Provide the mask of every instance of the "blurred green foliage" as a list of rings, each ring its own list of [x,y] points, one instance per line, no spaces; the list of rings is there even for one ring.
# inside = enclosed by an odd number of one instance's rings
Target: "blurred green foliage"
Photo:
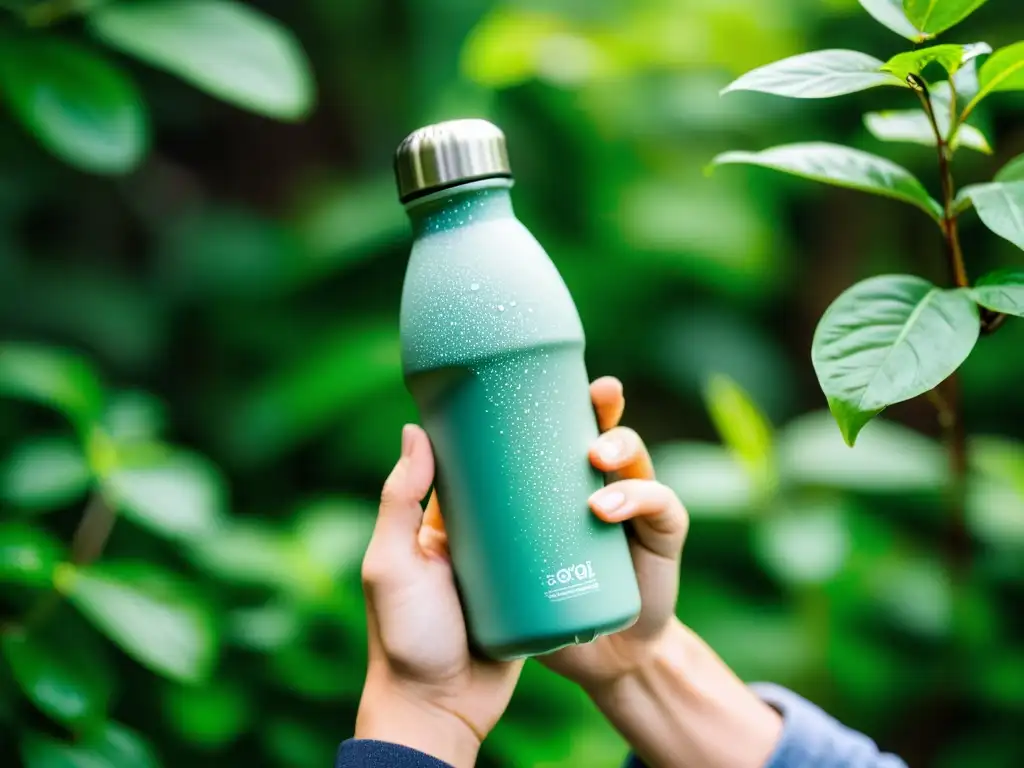
[[[1024,758],[1016,727],[1024,707],[1024,648],[1017,607],[1024,591],[1023,322],[982,341],[962,371],[971,437],[968,517],[973,563],[965,579],[951,580],[942,545],[946,461],[928,404],[894,405],[847,449],[819,394],[807,354],[816,318],[848,283],[887,270],[944,279],[940,238],[929,221],[854,192],[813,187],[754,167],[704,178],[700,170],[720,151],[820,138],[878,152],[863,112],[902,105],[897,88],[847,96],[825,107],[719,90],[748,69],[810,49],[847,46],[887,59],[907,46],[852,0],[581,0],[302,2],[2,0],[0,46],[0,300],[0,764],[45,768],[60,766],[326,766],[351,728],[363,676],[366,631],[358,573],[380,485],[397,454],[400,425],[417,416],[400,378],[396,318],[409,233],[391,181],[391,150],[414,127],[465,114],[491,118],[506,130],[517,177],[516,210],[556,259],[587,327],[590,372],[624,379],[628,422],[651,443],[661,478],[678,490],[693,515],[678,613],[744,677],[788,684],[919,766],[1018,766]],[[485,745],[484,766],[617,766],[627,748],[579,691],[530,662],[508,714]],[[973,119],[995,152],[958,154],[958,179],[980,182],[1024,149],[1019,93],[984,102]],[[1024,37],[1014,0],[991,0],[956,29],[997,49]],[[1022,263],[1018,249],[969,221],[963,233],[972,275]],[[933,148],[900,143],[889,154],[937,193]],[[90,548],[118,515],[101,557]],[[950,692],[950,664],[963,671]]]

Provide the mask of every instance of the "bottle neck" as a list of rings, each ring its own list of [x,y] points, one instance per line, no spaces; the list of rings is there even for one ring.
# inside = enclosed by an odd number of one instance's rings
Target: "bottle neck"
[[[443,190],[409,202],[405,207],[416,237],[449,230],[469,224],[496,218],[514,217],[510,191],[513,181],[508,178],[496,178],[472,182]]]

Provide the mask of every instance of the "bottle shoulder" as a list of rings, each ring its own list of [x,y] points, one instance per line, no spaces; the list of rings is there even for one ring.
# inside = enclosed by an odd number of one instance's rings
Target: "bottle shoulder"
[[[583,339],[583,330],[575,306],[559,271],[542,246],[523,224],[513,217],[490,220],[421,236],[414,241],[403,287],[401,319],[403,358],[407,371],[433,368],[531,346]]]

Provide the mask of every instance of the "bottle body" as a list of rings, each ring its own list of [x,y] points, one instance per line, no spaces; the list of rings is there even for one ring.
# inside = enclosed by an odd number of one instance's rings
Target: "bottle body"
[[[433,446],[437,465],[436,487],[449,536],[449,546],[471,641],[478,654],[500,660],[539,654],[630,626],[639,614],[639,594],[623,527],[599,521],[588,508],[587,499],[604,481],[589,463],[588,448],[598,434],[585,365],[583,329],[567,288],[545,252],[512,212],[507,179],[467,184],[409,205],[416,234],[403,291],[401,329],[405,377]]]

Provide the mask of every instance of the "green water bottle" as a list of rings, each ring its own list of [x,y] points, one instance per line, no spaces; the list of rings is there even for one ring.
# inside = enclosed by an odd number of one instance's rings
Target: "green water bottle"
[[[588,497],[603,485],[603,477],[589,463],[588,450],[598,433],[584,360],[584,331],[567,287],[543,248],[514,214],[510,193],[512,180],[503,133],[487,120],[467,119],[435,124],[415,131],[397,148],[395,166],[400,198],[410,218],[415,237],[405,278],[401,308],[401,338],[404,375],[434,449],[437,467],[436,486],[471,644],[481,656],[501,660],[538,655],[621,630],[635,623],[640,609],[639,591],[623,526],[600,521],[588,508]]]

